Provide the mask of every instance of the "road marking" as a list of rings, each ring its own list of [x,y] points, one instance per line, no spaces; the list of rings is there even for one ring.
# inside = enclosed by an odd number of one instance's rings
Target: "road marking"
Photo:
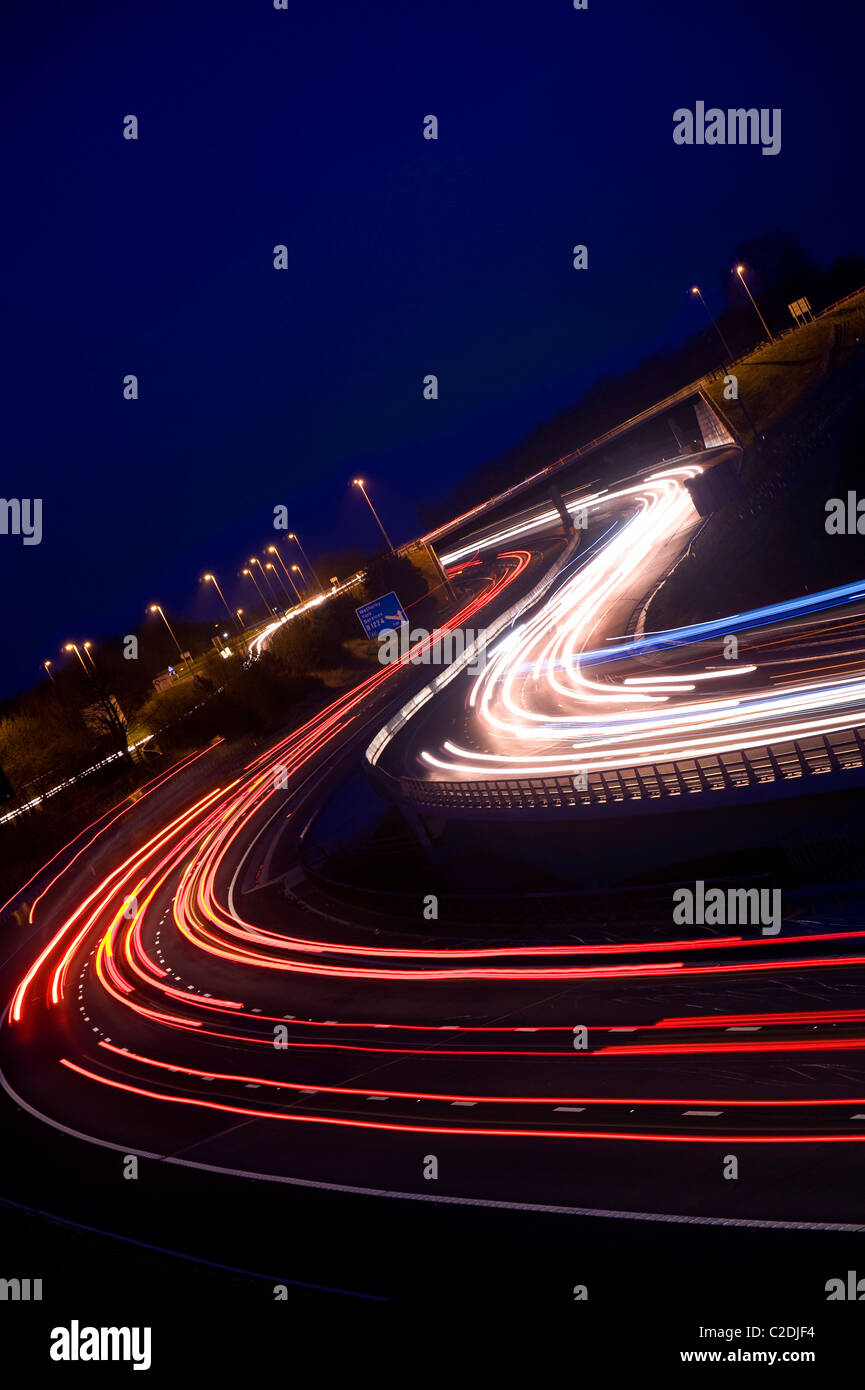
[[[737,1025],[727,1027],[724,1031],[739,1032],[761,1031],[762,1025]]]
[[[568,1106],[557,1106],[553,1108],[555,1111],[577,1113],[581,1113],[585,1111],[586,1107]]]
[[[450,1103],[453,1108],[457,1106],[466,1107],[472,1107],[476,1105],[476,1102],[462,1100],[458,1100]]]
[[[681,1113],[684,1116],[702,1116],[713,1117],[718,1116],[724,1113],[722,1110],[687,1110]]]
[[[173,1155],[136,1149],[139,1156],[163,1161],[169,1164],[232,1177],[249,1178],[314,1190],[417,1202],[552,1214],[671,1224],[768,1230],[822,1230],[865,1234],[865,1224],[800,1220],[777,1220],[750,1217],[704,1216],[680,1213],[569,1206],[559,1204],[434,1194],[394,1189],[381,1189],[243,1169],[179,1158]],[[130,1145],[102,1139],[65,1125],[33,1107],[13,1089],[0,1068],[0,1084],[13,1101],[32,1116],[60,1132],[98,1147],[121,1153],[129,1153]],[[8,1018],[9,1005],[2,1018]]]

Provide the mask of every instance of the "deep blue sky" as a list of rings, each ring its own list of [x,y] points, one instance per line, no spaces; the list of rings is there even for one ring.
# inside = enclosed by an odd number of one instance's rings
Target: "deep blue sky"
[[[568,0],[292,1],[286,13],[267,0],[153,0],[146,4],[26,4],[5,6],[1,104],[6,149],[3,296],[13,353],[5,372],[3,496],[43,498],[45,538],[37,548],[0,534],[0,584],[16,620],[16,642],[4,644],[0,695],[28,685],[63,640],[129,630],[151,599],[194,616],[219,615],[197,577],[210,568],[240,602],[239,563],[271,540],[272,506],[285,502],[308,550],[377,542],[373,520],[346,482],[361,467],[393,536],[405,540],[417,531],[414,505],[505,448],[599,377],[700,326],[683,289],[696,279],[720,303],[719,275],[736,240],[777,226],[796,235],[819,261],[863,249],[861,177],[861,9],[761,1],[744,6],[593,0],[579,13]],[[751,148],[675,147],[672,111],[702,99],[709,105],[781,107],[783,144],[776,158]],[[122,118],[133,112],[141,124],[137,143],[122,139]],[[589,245],[589,271],[572,270],[571,246]],[[421,399],[425,373],[439,375],[440,401]],[[137,373],[141,399],[122,400],[122,378]],[[426,113],[440,117],[439,142],[421,138]],[[275,243],[289,246],[290,270],[271,268]]]

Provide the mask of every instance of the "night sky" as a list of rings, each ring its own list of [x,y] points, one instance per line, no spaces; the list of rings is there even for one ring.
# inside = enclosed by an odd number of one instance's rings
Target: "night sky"
[[[43,498],[43,543],[0,535],[0,580],[15,640],[4,642],[0,695],[31,685],[62,642],[133,630],[151,600],[198,618],[220,616],[217,598],[198,578],[208,568],[241,603],[240,564],[273,539],[272,507],[283,502],[308,551],[377,544],[374,521],[348,480],[360,470],[394,540],[417,534],[416,501],[437,496],[602,378],[704,325],[684,290],[696,280],[716,307],[734,243],[777,227],[794,234],[819,262],[865,249],[861,179],[863,18],[860,7],[757,2],[742,6],[597,0],[578,13],[570,0],[290,1],[286,12],[266,0],[46,4],[6,4],[1,84],[6,165],[2,296],[11,351],[5,371],[3,496]],[[676,147],[672,138],[674,109],[706,105],[782,108],[782,152],[769,158],[756,147]],[[425,374],[439,375],[440,400],[422,399]],[[589,246],[589,270],[572,269],[574,244]],[[422,139],[423,117],[439,116],[439,141]],[[122,399],[126,374],[139,376],[140,400]],[[288,246],[289,270],[273,270],[273,247]],[[122,138],[126,114],[140,120],[138,141]]]

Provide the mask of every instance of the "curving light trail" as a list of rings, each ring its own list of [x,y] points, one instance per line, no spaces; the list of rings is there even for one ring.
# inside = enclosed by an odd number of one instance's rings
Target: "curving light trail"
[[[571,1025],[443,1022],[454,1017],[453,993],[439,1006],[440,992],[471,989],[479,1000],[502,984],[527,990],[569,981],[579,990],[694,978],[702,984],[777,982],[865,965],[865,930],[791,930],[776,938],[730,935],[596,943],[573,941],[524,945],[401,945],[350,931],[316,930],[296,911],[278,930],[261,919],[254,896],[234,893],[239,870],[278,814],[291,815],[304,784],[368,724],[379,690],[425,646],[423,642],[255,758],[224,786],[211,787],[138,842],[60,919],[18,984],[9,1012],[13,1051],[23,1078],[33,1049],[56,1082],[55,1105],[73,1110],[84,1086],[138,1103],[312,1125],[401,1132],[695,1143],[859,1143],[865,1136],[847,1123],[844,1107],[865,1105],[852,1084],[836,1097],[794,1094],[782,1085],[762,1099],[741,1096],[689,1099],[692,1081],[677,1087],[671,1070],[625,1092],[604,1079],[623,1061],[661,1066],[670,1058],[850,1056],[865,1049],[865,1010],[809,1007],[645,1016],[587,1024],[592,1047],[578,1060]],[[681,645],[674,633],[638,651],[640,662],[664,650],[665,670],[635,664],[629,643],[609,661],[601,629],[615,624],[621,592],[648,588],[695,527],[695,515],[684,482],[697,468],[683,468],[586,501],[607,528],[580,556],[542,607],[505,638],[472,689],[473,728],[498,746],[465,752],[485,775],[518,744],[518,767],[598,766],[625,753],[728,738],[851,715],[859,676],[727,694],[728,685],[758,678],[765,664],[758,648],[736,671],[675,665]],[[446,559],[472,569],[478,552],[492,545],[498,557],[482,591],[449,624],[466,624],[527,570],[532,533],[549,524],[539,513]],[[283,1012],[319,982],[349,989],[341,1018],[298,1018]],[[428,1123],[401,1116],[381,1121],[362,1118],[363,1105],[370,1102],[482,1108],[480,1116],[435,1111]],[[751,1121],[747,1134],[729,1122],[686,1134],[673,1111],[686,1105],[714,1105]],[[47,912],[88,851],[117,821],[111,814],[41,889],[39,916]],[[603,1127],[576,1119],[540,1120],[537,1107],[597,1105],[623,1111]],[[389,1065],[410,1068],[410,1079],[369,1090],[355,1069]],[[428,1082],[450,1057],[463,1068],[459,1085]],[[510,1067],[542,1064],[530,1087],[511,1075]],[[407,994],[432,1023],[399,1013]],[[729,1037],[726,1030],[767,1028],[772,1037]],[[249,1104],[249,1087],[267,1092],[267,1106]],[[838,634],[829,623],[823,637],[834,652]],[[767,1116],[789,1111],[781,1133]],[[811,623],[817,602],[797,614]],[[274,1048],[274,1029],[285,1031],[280,1051]],[[464,776],[455,746],[446,751]],[[375,999],[385,1017],[371,1017]]]
[[[857,727],[862,722],[865,699],[865,660],[843,663],[852,674],[834,675],[818,667],[810,677],[791,671],[786,680],[774,662],[724,661],[724,640],[756,629],[777,628],[865,598],[865,584],[859,583],[721,619],[603,645],[623,594],[651,595],[668,569],[671,554],[679,553],[699,522],[686,483],[702,469],[691,465],[651,475],[646,481],[603,495],[595,494],[570,505],[600,518],[618,512],[620,524],[608,530],[581,565],[496,646],[469,693],[465,737],[444,739],[439,747],[422,749],[419,757],[429,777],[462,779],[604,771],[737,752]],[[474,551],[529,532],[539,521],[531,517],[486,539]],[[670,667],[669,658],[688,646],[695,650],[687,668]],[[466,551],[457,549],[446,561],[458,560]]]

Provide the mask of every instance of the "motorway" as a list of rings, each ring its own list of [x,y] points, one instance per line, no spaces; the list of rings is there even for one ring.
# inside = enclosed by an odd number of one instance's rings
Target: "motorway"
[[[0,1082],[38,1134],[146,1159],[224,1178],[239,1192],[251,1178],[324,1192],[694,1223],[865,1230],[860,1174],[865,1137],[865,936],[854,909],[786,916],[779,936],[701,927],[543,934],[499,942],[438,936],[421,915],[384,933],[305,899],[295,837],[335,781],[356,766],[373,736],[406,700],[408,672],[397,665],[382,668],[262,752],[210,766],[206,753],[156,780],[141,805],[89,828],[27,891],[32,931],[3,976],[14,979],[0,1037]],[[699,461],[651,477],[625,481],[610,494],[567,499],[594,513],[583,544],[547,592],[501,640],[483,674],[453,682],[409,755],[432,775],[488,775],[489,763],[524,770],[614,766],[625,758],[707,750],[848,726],[862,698],[861,594],[846,591],[660,638],[624,636],[628,625],[700,524],[682,481]],[[451,624],[475,627],[499,615],[551,561],[558,517],[542,506],[468,537],[444,562],[472,579]],[[744,638],[733,676],[720,658],[720,638],[734,631]],[[456,723],[462,731],[431,745],[427,736]],[[742,1181],[724,1178],[731,1154],[741,1165]]]
[[[782,769],[797,762],[793,743],[855,728],[863,721],[863,583],[659,634],[643,631],[644,606],[683,552],[701,524],[685,485],[709,463],[685,463],[569,504],[587,520],[586,541],[538,603],[515,615],[491,645],[483,671],[450,682],[448,697],[423,710],[424,735],[408,721],[395,751],[379,740],[370,761],[409,775],[438,781],[601,773],[662,763],[694,761],[776,745]],[[511,523],[469,538],[442,559],[446,565],[461,564],[508,544],[524,544],[550,524],[551,512],[539,507]]]

